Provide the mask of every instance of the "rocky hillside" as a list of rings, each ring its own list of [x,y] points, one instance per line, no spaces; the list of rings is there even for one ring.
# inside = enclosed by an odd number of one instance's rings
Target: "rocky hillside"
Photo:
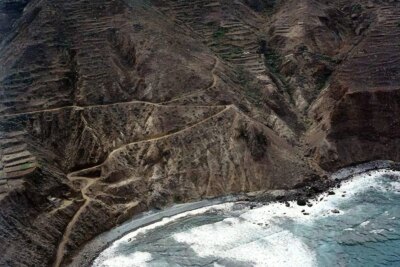
[[[344,166],[377,159],[400,160],[400,1],[392,0],[151,0],[74,0],[66,1],[44,0],[2,0],[0,4],[0,253],[0,266],[64,266],[89,239],[142,211],[175,203],[250,191],[293,188],[308,180],[323,179],[328,173]]]

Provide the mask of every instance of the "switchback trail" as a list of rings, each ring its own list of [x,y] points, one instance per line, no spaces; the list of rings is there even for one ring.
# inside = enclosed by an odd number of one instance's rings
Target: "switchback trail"
[[[86,172],[93,170],[97,170],[109,159],[116,153],[131,145],[155,141],[167,138],[181,133],[189,130],[207,121],[220,115],[233,107],[232,105],[228,105],[222,110],[213,115],[202,120],[190,126],[176,132],[159,137],[153,138],[148,139],[126,144],[114,150],[110,153],[105,161],[99,165],[92,167],[73,172],[67,175],[67,177],[71,182],[77,180],[84,180],[87,184],[81,189],[81,193],[84,200],[84,204],[79,208],[70,221],[67,226],[58,247],[55,260],[54,267],[60,267],[62,263],[64,256],[65,252],[65,248],[69,241],[72,230],[79,218],[82,213],[92,200],[86,193],[90,186],[97,181],[101,177],[95,178],[90,178],[82,176]]]
[[[68,224],[62,237],[62,239],[60,243],[59,244],[56,255],[56,259],[53,267],[57,267],[61,266],[61,265],[65,251],[65,248],[68,243],[70,239],[70,235],[74,226],[75,226],[77,221],[82,213],[89,204],[91,200],[86,194],[86,193],[89,188],[97,179],[93,178],[79,177],[71,177],[69,174],[68,177],[71,181],[76,180],[85,180],[86,184],[82,189],[81,192],[82,196],[84,200],[84,203],[78,210],[74,215],[71,220]]]

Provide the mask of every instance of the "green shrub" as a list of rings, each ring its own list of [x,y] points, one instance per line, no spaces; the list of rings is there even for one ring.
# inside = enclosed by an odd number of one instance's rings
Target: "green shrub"
[[[275,73],[279,73],[280,66],[282,63],[282,59],[279,53],[278,54],[275,50],[269,49],[266,50],[264,54],[265,58],[265,61],[270,70]]]
[[[220,26],[221,27],[219,27],[215,30],[213,34],[213,38],[218,39],[219,39],[223,38],[228,31],[228,29]]]
[[[236,55],[240,55],[244,53],[244,49],[240,47],[233,47],[230,52],[232,53],[230,54]]]

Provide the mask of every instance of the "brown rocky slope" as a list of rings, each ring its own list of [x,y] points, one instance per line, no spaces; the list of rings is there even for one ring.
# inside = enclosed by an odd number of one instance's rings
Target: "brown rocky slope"
[[[400,160],[400,122],[398,116],[400,97],[400,39],[400,5],[399,1],[251,0],[142,1],[138,0],[57,1],[51,0],[8,0],[0,3],[0,225],[0,266],[63,266],[88,240],[139,212],[173,203],[237,193],[271,189],[287,189],[347,165],[378,159]]]

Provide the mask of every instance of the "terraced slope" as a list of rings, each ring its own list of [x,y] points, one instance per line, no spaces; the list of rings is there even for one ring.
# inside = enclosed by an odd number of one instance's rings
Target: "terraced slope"
[[[21,182],[21,178],[28,175],[34,171],[37,166],[36,158],[31,154],[27,148],[27,145],[21,140],[21,136],[24,135],[24,132],[15,132],[8,134],[2,134],[0,141],[0,154],[1,158],[0,165],[0,199],[11,189],[13,189],[18,186]]]
[[[170,45],[176,40],[172,36],[162,39],[146,39],[142,43],[137,42],[148,36],[166,35],[159,29],[173,30],[173,24],[155,25],[164,22],[142,21],[132,21],[131,17],[135,16],[134,10],[125,13],[126,7],[124,2],[101,1],[89,5],[84,1],[70,1],[66,3],[47,1],[32,1],[24,16],[14,24],[16,28],[1,48],[2,67],[0,71],[1,103],[0,114],[27,112],[67,106],[84,106],[98,104],[106,104],[136,100],[153,100],[150,102],[162,102],[182,93],[187,90],[206,87],[212,80],[207,70],[213,66],[213,56],[196,53],[187,53],[181,58],[174,58],[174,65],[180,66],[180,79],[166,68],[162,68],[163,64],[170,61],[170,55],[175,47]],[[190,47],[194,47],[196,43],[192,40],[185,43]],[[154,47],[154,52],[148,54],[147,47]],[[164,70],[159,72],[153,72],[156,67]],[[172,91],[171,82],[177,80]],[[18,35],[16,29],[21,29]],[[183,66],[193,66],[188,68]]]
[[[319,163],[327,168],[343,166],[353,162],[359,162],[385,157],[398,160],[400,155],[398,151],[399,139],[399,119],[396,115],[399,109],[400,71],[399,63],[400,57],[400,47],[398,46],[400,35],[399,19],[400,11],[399,2],[390,1],[370,8],[376,18],[369,28],[362,40],[354,47],[338,70],[333,74],[331,86],[323,92],[310,111],[316,122],[309,132],[307,137]]]
[[[0,58],[4,63],[0,71],[2,104],[0,117],[2,170],[1,175],[1,204],[4,208],[0,214],[0,265],[35,266],[63,266],[78,248],[93,237],[141,211],[173,203],[260,189],[290,187],[314,175],[319,171],[309,167],[299,148],[289,145],[296,142],[296,130],[302,127],[290,105],[274,84],[236,67],[201,44],[198,34],[183,24],[179,27],[165,15],[140,1],[128,2],[105,0],[89,3],[83,0],[68,1],[32,0],[15,22],[0,47]],[[242,28],[256,32],[250,25],[240,21],[239,26],[231,23],[232,40],[238,43],[247,35]]]
[[[347,60],[341,67],[336,76],[341,83],[349,87],[352,92],[362,91],[391,90],[398,90],[400,82],[399,64],[400,60],[400,46],[398,45],[400,41],[400,28],[399,24],[400,18],[400,9],[395,5],[386,4],[375,9],[376,21],[370,25],[368,33],[358,46],[356,46],[349,55]]]
[[[98,0],[94,1],[8,0],[0,3],[0,23],[8,19],[12,24],[0,27],[0,252],[0,266],[66,266],[73,255],[91,238],[142,211],[176,203],[243,192],[273,189],[290,189],[310,179],[325,177],[326,173],[346,165],[377,159],[400,160],[399,75],[400,1],[285,0],[281,1],[247,0],[172,0]]]
[[[327,1],[306,0],[302,1],[281,1],[273,15],[268,29],[269,45],[275,52],[269,56],[269,61],[275,66],[275,70],[281,75],[288,86],[292,99],[299,111],[305,112],[329,81],[332,72],[336,69],[358,38],[354,32],[357,23],[351,19],[351,12],[344,8],[340,1]],[[346,2],[349,6],[354,3]]]
[[[260,79],[270,80],[266,75],[266,70],[263,56],[260,52],[260,42],[263,31],[262,22],[263,18],[239,1],[198,0],[194,1],[177,0],[171,1],[162,1],[156,0],[155,2],[165,14],[173,18],[177,24],[189,27],[197,34],[203,38],[203,42],[222,58],[233,64],[245,69],[249,71]]]
[[[76,250],[76,245],[86,241],[88,234],[99,229],[96,222],[87,223],[87,217],[106,212],[105,218],[116,218],[117,222],[134,213],[149,207],[161,207],[172,201],[187,201],[207,197],[222,195],[234,192],[253,191],[259,188],[274,188],[289,187],[302,181],[298,174],[308,174],[308,167],[288,144],[261,125],[256,124],[233,106],[226,106],[221,110],[206,118],[173,133],[152,137],[123,145],[113,150],[102,164],[71,173],[67,176],[73,182],[79,182],[82,194],[85,201],[68,225],[58,249],[56,265],[62,261],[66,246]],[[290,168],[280,168],[279,166],[290,166]],[[282,180],[283,176],[292,178]],[[249,169],[244,166],[254,166]],[[291,168],[295,166],[296,173]],[[112,205],[113,209],[107,207]]]

